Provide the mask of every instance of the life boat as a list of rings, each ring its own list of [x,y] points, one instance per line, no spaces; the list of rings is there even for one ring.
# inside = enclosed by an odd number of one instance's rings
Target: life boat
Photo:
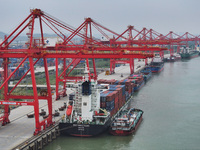
[[[72,109],[72,105],[69,105],[67,108],[66,115],[69,116],[71,115]]]
[[[103,113],[99,113],[96,111],[95,110],[95,115],[98,116],[103,116],[105,114]]]

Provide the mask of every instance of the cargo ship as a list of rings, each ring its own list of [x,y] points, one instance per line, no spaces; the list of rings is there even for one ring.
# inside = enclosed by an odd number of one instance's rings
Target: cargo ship
[[[142,120],[143,112],[142,110],[133,108],[128,109],[130,110],[126,110],[126,109],[121,112],[120,115],[115,118],[111,125],[109,129],[109,133],[113,135],[122,136],[130,135],[131,134],[135,132],[139,125]]]
[[[144,68],[140,71],[143,75],[145,83],[151,78],[152,74],[151,69],[147,67]]]
[[[75,90],[75,94],[74,99],[70,100],[67,108],[65,117],[63,118],[59,124],[60,133],[63,135],[82,136],[87,136],[85,137],[93,136],[97,135],[103,132],[109,127],[111,120],[110,112],[100,108],[100,92],[97,88],[97,84],[95,84],[95,82],[86,81],[84,82],[79,82],[75,84],[71,83],[72,84],[68,83],[67,86],[72,88]]]
[[[194,58],[199,56],[199,51],[195,50],[190,50],[190,48],[186,47],[188,48],[182,48],[181,52],[180,53],[182,59],[189,59]]]
[[[148,67],[150,70],[151,68],[152,73],[157,73],[161,72],[164,68],[164,63],[162,59],[159,55],[158,55],[154,57],[152,61]]]
[[[144,77],[142,73],[137,73],[139,74],[134,74],[129,76],[129,80],[133,80],[131,81],[135,84],[134,89],[135,92],[139,91],[144,85],[145,82]]]
[[[87,76],[84,81],[80,81],[76,83],[67,83],[67,87],[74,89],[74,94],[70,95],[69,103],[66,111],[66,115],[63,117],[59,123],[59,127],[61,135],[66,135],[86,137],[90,137],[98,135],[106,131],[109,127],[112,121],[115,117],[125,106],[130,101],[131,97],[132,90],[134,89],[134,85],[130,81],[125,85],[118,84],[114,85],[101,85],[94,81],[89,81]]]

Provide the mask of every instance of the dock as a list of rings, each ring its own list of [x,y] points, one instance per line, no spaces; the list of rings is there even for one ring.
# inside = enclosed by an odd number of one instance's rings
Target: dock
[[[42,149],[42,147],[49,143],[59,135],[58,123],[61,118],[65,113],[65,109],[64,111],[59,111],[60,115],[60,116],[52,118],[55,123],[53,126],[48,128],[40,134],[33,137],[33,133],[35,128],[35,119],[33,118],[28,118],[27,115],[34,112],[32,106],[21,106],[11,110],[10,117],[9,117],[11,122],[8,125],[0,127],[0,146],[2,150],[15,149],[13,150],[20,149]],[[127,78],[130,74],[130,69],[129,65],[121,65],[120,67],[116,67],[115,69],[115,73],[111,75],[105,75],[105,72],[102,72],[102,73],[98,75],[98,79],[112,79],[121,80]],[[61,97],[61,99],[56,101],[56,99],[55,95],[56,94],[52,95],[53,101],[53,112],[62,106],[68,101],[68,96],[66,97]],[[138,61],[136,58],[135,63],[135,72],[136,72],[143,68],[146,62],[142,61]],[[46,101],[42,100],[39,101],[40,110],[42,109],[47,110],[47,105]],[[67,89],[67,94],[73,92],[69,89]],[[120,75],[123,74],[123,77]]]
[[[34,113],[33,108],[32,106],[21,106],[12,110],[11,109],[10,119],[11,123],[5,126],[1,126],[0,131],[0,145],[1,149],[6,149],[4,150],[12,149],[18,145],[25,141],[27,141],[31,138],[33,138],[33,133],[35,129],[35,119],[33,118],[29,118],[28,119],[27,114]],[[59,110],[57,109],[65,104],[63,103],[66,102],[66,98],[65,97],[58,101],[55,101],[55,97],[54,95],[53,102],[53,113],[55,110]],[[47,110],[47,106],[46,101],[42,100],[38,102],[40,102],[40,109],[42,109]],[[53,121],[57,121],[61,118],[59,117],[55,117],[54,116]],[[61,117],[64,113],[64,111],[59,111]]]

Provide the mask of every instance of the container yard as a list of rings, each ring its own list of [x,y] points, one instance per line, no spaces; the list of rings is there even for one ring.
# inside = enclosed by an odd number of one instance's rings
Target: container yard
[[[174,62],[180,59],[171,60],[173,55],[180,53],[182,60],[189,59],[184,57],[180,50],[180,45],[188,46],[188,42],[200,42],[200,38],[192,35],[187,32],[183,35],[173,38],[173,31],[165,36],[161,36],[151,29],[143,28],[140,32],[130,25],[121,35],[99,24],[91,18],[86,18],[78,28],[74,28],[38,9],[31,9],[30,13],[12,33],[4,38],[0,44],[0,59],[1,63],[0,74],[1,83],[0,87],[1,93],[1,98],[0,103],[2,111],[0,118],[1,127],[0,128],[0,147],[4,149],[42,149],[61,134],[82,137],[91,137],[100,135],[108,130],[116,117],[120,115],[126,109],[128,104],[133,100],[134,94],[140,90],[151,77],[153,73],[158,75],[164,68],[164,57],[169,56],[169,62]],[[29,31],[26,34],[28,38],[25,48],[13,49],[11,44],[25,29]],[[57,35],[57,40],[50,38],[44,37],[43,28],[48,27]],[[97,59],[102,59],[109,64],[109,70],[102,66],[102,72],[97,71]],[[40,32],[40,37],[34,37],[34,29],[36,20],[39,20]],[[13,93],[18,88],[25,88],[32,91],[31,94],[25,91],[25,94]],[[103,40],[92,37],[95,29],[106,38]],[[40,78],[44,78],[45,85],[37,84]],[[175,50],[169,48],[174,45],[179,45]],[[199,51],[195,51],[195,57],[199,56]],[[68,36],[64,35],[63,31],[67,32]],[[55,85],[50,84],[55,79]],[[77,41],[77,35],[81,40]],[[84,68],[81,72],[79,67]],[[26,82],[30,80],[29,86]],[[135,34],[138,38],[133,38]],[[52,74],[54,74],[54,79],[52,79]],[[141,119],[137,118],[141,123]],[[142,36],[142,39],[137,39]]]

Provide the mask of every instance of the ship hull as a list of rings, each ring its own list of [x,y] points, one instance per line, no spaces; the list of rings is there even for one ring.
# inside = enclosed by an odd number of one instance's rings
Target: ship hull
[[[143,81],[136,87],[134,87],[134,91],[136,92],[140,90],[144,85],[145,82]]]
[[[152,72],[153,73],[157,73],[161,72],[164,68],[164,65],[163,64],[159,66],[151,66],[150,68]]]
[[[151,70],[147,68],[143,68],[145,69],[141,70],[142,75],[143,73],[145,83],[151,78],[152,74]]]
[[[145,83],[150,79],[152,75],[150,73],[144,77]]]
[[[64,123],[60,122],[59,125],[59,127],[61,135],[80,136],[78,137],[89,137],[96,136],[104,132],[109,128],[111,121],[111,119],[107,119],[109,120],[103,125],[86,124],[69,123]]]

